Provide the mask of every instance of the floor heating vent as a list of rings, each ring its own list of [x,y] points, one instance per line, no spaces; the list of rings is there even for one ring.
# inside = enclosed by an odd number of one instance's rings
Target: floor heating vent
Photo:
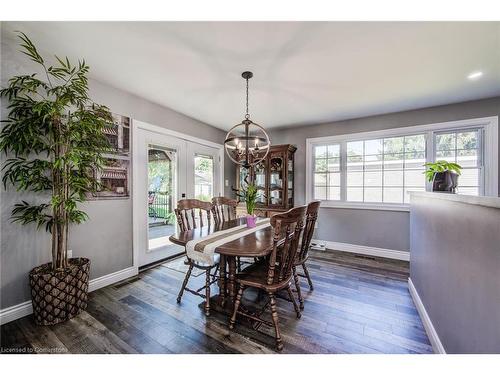
[[[312,241],[310,247],[311,250],[315,250],[324,251],[326,250],[326,247],[324,243],[320,243],[318,242]]]

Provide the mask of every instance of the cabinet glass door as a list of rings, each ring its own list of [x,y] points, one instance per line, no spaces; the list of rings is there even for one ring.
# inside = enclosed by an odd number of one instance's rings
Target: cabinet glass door
[[[270,179],[269,190],[269,200],[270,198],[269,204],[275,206],[280,206],[284,204],[283,178],[284,176],[284,159],[282,155],[272,155],[269,162],[269,175]]]
[[[294,172],[293,167],[294,169],[293,160],[293,154],[290,154],[288,158],[288,168],[287,175],[288,181],[287,185],[288,189],[287,197],[288,201],[288,205],[289,207],[293,207],[293,190]]]
[[[253,173],[253,182],[258,190],[257,203],[256,201],[257,206],[267,206],[267,195],[266,191],[267,179],[267,164],[265,159],[252,167]],[[257,157],[261,157],[260,155]]]

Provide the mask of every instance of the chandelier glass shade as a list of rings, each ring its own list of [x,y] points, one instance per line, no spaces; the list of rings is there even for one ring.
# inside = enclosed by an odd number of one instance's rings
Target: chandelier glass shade
[[[246,106],[247,110],[244,120],[230,129],[226,136],[224,144],[227,155],[231,160],[245,168],[249,168],[265,159],[269,151],[270,145],[269,137],[263,127],[256,123],[250,120],[250,116],[248,110],[248,80],[254,75],[250,72],[245,72],[241,75],[246,81]]]

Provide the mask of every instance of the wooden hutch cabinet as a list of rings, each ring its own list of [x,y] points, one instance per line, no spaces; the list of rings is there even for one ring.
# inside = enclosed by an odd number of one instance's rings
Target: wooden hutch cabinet
[[[237,189],[245,188],[247,181],[256,185],[260,193],[259,200],[256,205],[255,214],[261,217],[270,217],[274,214],[287,211],[294,206],[294,155],[296,147],[287,143],[286,145],[277,145],[271,146],[267,157],[258,164],[253,166],[248,169],[238,166],[236,173]],[[237,208],[237,216],[246,216],[246,208],[243,202]]]

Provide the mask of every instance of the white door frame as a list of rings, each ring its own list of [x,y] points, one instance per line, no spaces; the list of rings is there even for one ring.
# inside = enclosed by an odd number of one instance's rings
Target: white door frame
[[[224,187],[224,147],[223,145],[165,128],[159,126],[136,120],[132,120],[131,128],[132,134],[132,204],[133,226],[133,267],[138,274],[140,240],[141,220],[139,220],[140,205],[142,201],[139,196],[139,184],[138,175],[139,165],[138,154],[140,145],[136,142],[138,130],[140,129],[163,135],[171,136],[185,140],[197,143],[215,148],[219,150],[220,165],[219,182],[219,192],[214,191],[214,194],[222,194]]]

